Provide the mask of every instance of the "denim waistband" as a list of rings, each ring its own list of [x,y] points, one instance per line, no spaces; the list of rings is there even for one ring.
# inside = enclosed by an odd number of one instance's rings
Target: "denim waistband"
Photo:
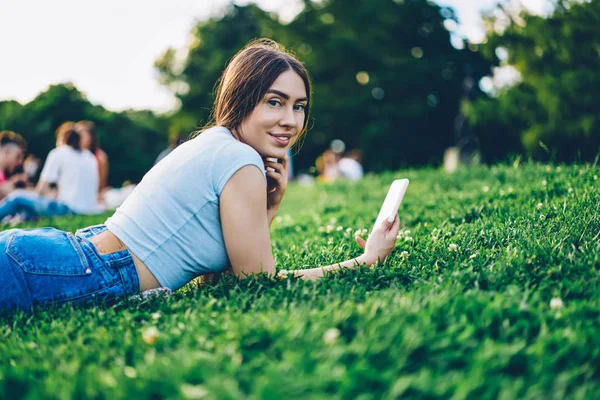
[[[75,232],[75,236],[80,239],[80,243],[89,252],[91,257],[95,257],[106,264],[109,267],[118,270],[122,280],[124,290],[126,295],[136,294],[140,292],[140,286],[138,274],[131,254],[127,249],[108,254],[99,254],[96,248],[88,239],[109,229],[103,224],[99,225],[95,225],[80,229]]]

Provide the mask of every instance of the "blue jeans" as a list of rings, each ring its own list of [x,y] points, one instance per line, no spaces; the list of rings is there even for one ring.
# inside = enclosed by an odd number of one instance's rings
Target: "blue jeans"
[[[48,217],[57,216],[61,216],[74,213],[66,204],[38,194],[32,191],[19,189],[12,192],[3,199],[0,203],[0,221],[7,216],[16,214],[23,211],[27,214],[28,218],[36,216],[44,216]]]
[[[13,310],[17,308],[28,310],[34,306],[72,302],[111,302],[125,296],[129,296],[140,292],[139,278],[131,254],[126,250],[104,255],[99,254],[88,238],[106,230],[104,224],[78,230],[75,235],[52,228],[22,229],[12,229],[0,233],[0,311]]]

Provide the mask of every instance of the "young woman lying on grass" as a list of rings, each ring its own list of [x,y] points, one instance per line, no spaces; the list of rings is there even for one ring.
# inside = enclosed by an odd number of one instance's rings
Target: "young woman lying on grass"
[[[10,230],[0,233],[0,279],[3,289],[0,293],[0,309],[29,309],[34,305],[95,300],[106,301],[161,287],[174,291],[198,276],[217,273],[230,266],[237,278],[264,272],[275,277],[276,271],[270,243],[269,227],[277,213],[287,185],[288,169],[287,151],[306,131],[311,100],[311,84],[305,66],[271,40],[261,40],[250,43],[231,60],[220,79],[213,111],[213,125],[191,140],[181,145],[151,169],[121,207],[104,224],[78,230],[75,235],[54,229]],[[394,216],[371,234],[367,241],[357,237],[357,243],[366,250],[357,258],[322,267],[293,271],[295,275],[307,279],[319,279],[328,271],[372,265],[388,256],[394,248],[400,224],[398,216]]]

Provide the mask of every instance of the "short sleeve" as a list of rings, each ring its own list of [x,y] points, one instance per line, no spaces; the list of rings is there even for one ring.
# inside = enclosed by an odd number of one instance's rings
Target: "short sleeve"
[[[49,152],[47,157],[39,179],[51,183],[57,183],[58,179],[60,175],[60,159],[59,154],[57,154],[58,149],[54,149]]]
[[[238,142],[230,142],[217,151],[212,165],[211,172],[213,180],[213,184],[217,194],[220,194],[228,180],[240,169],[247,165],[254,165],[261,171],[266,181],[266,176],[264,163],[260,155],[251,147],[245,144]]]

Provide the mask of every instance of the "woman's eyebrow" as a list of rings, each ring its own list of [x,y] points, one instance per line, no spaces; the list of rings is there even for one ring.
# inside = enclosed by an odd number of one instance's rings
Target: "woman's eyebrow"
[[[268,92],[266,93],[271,93],[276,94],[282,97],[287,100],[291,99],[290,98],[290,96],[285,93],[282,92],[274,89],[270,89],[266,91]],[[308,99],[307,97],[303,97],[296,100],[297,101],[307,101]]]

